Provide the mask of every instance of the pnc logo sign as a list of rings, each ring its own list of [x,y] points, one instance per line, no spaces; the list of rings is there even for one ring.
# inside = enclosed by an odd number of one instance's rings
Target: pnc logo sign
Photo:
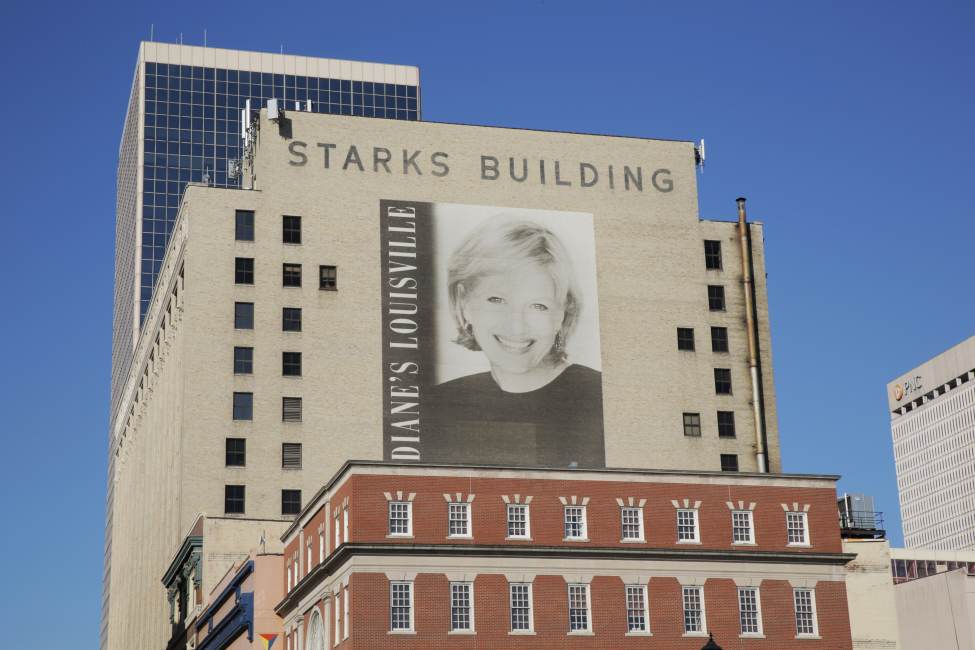
[[[904,394],[904,390],[902,384],[896,384],[893,390],[895,401],[899,401],[903,398]]]
[[[923,388],[922,380],[922,376],[918,375],[907,379],[905,379],[903,384],[897,383],[893,389],[893,396],[896,401],[900,401],[907,395],[919,391]]]

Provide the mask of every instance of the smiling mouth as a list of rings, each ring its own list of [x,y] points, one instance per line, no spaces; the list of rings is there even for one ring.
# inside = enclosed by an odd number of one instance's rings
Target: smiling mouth
[[[535,342],[535,339],[527,338],[511,338],[498,335],[493,335],[495,339],[503,349],[513,353],[521,353],[525,352],[531,348]]]

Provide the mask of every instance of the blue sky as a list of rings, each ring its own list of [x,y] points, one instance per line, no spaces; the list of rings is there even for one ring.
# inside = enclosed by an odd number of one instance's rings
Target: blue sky
[[[9,310],[0,323],[4,472],[0,501],[8,528],[0,543],[4,590],[0,616],[9,646],[26,648],[97,644],[101,573],[113,272],[115,170],[119,137],[138,44],[154,22],[156,40],[202,44],[204,28],[213,46],[420,65],[425,120],[707,140],[710,160],[699,184],[701,215],[731,220],[739,194],[749,197],[749,217],[766,222],[774,365],[785,470],[843,474],[840,489],[875,494],[896,544],[901,539],[884,383],[974,333],[972,200],[975,91],[974,4],[937,2],[829,3],[579,3],[544,1],[477,3],[310,3],[281,2],[51,3],[43,0],[0,7],[0,49],[4,63],[2,236],[0,240],[0,291]],[[47,623],[56,602],[57,626]]]

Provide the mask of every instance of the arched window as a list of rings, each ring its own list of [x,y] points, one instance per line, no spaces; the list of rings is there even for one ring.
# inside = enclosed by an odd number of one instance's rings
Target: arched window
[[[308,643],[307,650],[327,650],[324,625],[320,612],[316,606],[311,618],[308,635]]]

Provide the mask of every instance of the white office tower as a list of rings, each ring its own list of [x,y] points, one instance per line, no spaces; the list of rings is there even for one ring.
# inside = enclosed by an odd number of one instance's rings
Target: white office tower
[[[887,384],[904,539],[907,547],[953,550],[975,549],[975,335]]]

